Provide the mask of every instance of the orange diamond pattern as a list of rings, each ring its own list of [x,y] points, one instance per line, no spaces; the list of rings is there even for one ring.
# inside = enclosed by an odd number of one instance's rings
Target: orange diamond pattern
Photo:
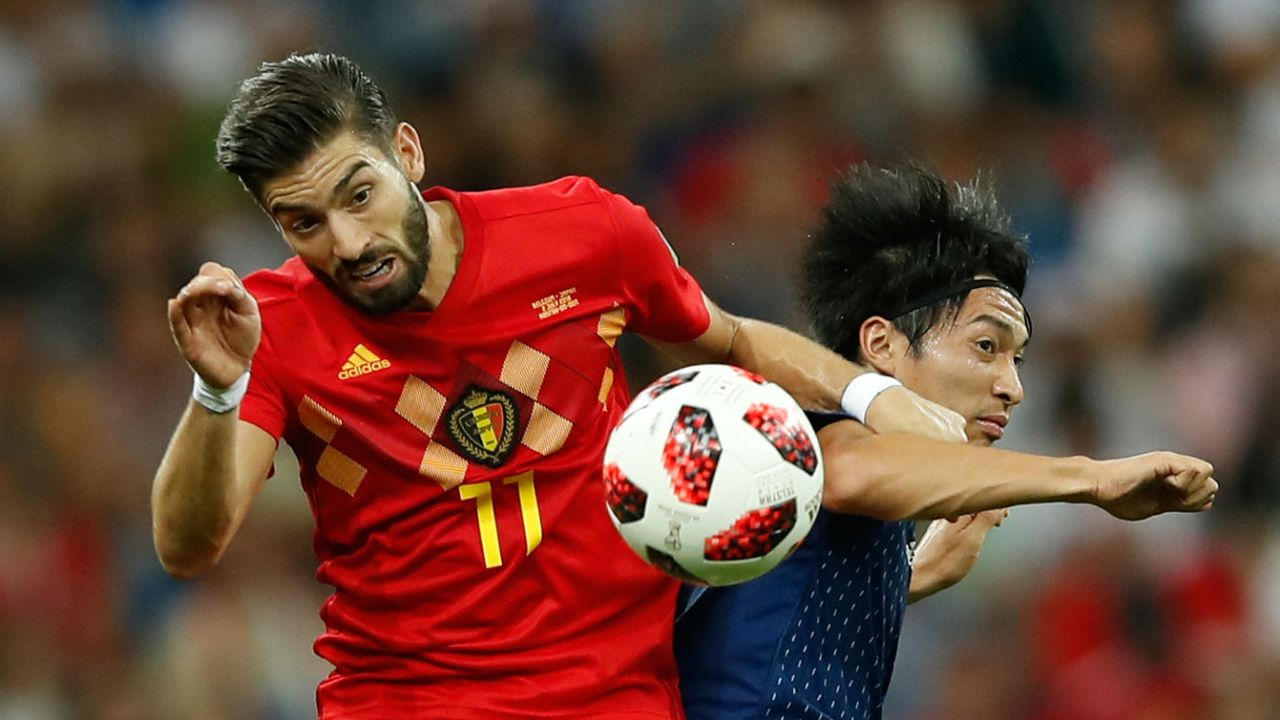
[[[367,472],[365,468],[332,446],[332,442],[342,423],[341,419],[308,396],[304,396],[298,407],[299,420],[306,429],[325,442],[326,446],[316,465],[317,474],[323,479],[341,490],[350,496],[354,496]]]

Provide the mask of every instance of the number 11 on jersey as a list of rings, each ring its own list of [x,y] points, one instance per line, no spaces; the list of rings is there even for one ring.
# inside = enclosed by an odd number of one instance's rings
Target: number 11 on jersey
[[[490,481],[460,485],[458,489],[462,500],[475,500],[480,539],[486,568],[493,568],[503,565],[493,497],[493,487]],[[517,475],[505,478],[502,482],[504,486],[516,484],[526,542],[526,553],[530,555],[542,540],[542,527],[535,487],[533,470]]]

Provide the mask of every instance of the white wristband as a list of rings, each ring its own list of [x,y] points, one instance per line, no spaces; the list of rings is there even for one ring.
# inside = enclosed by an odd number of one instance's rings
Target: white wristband
[[[238,406],[244,398],[249,384],[250,372],[247,370],[227,388],[216,388],[206,383],[198,373],[194,373],[194,383],[192,396],[195,401],[213,413],[222,414],[230,411]]]
[[[889,388],[903,385],[897,379],[874,372],[868,372],[856,376],[848,385],[842,394],[841,407],[845,413],[859,422],[865,423],[866,414],[872,402],[880,393]]]

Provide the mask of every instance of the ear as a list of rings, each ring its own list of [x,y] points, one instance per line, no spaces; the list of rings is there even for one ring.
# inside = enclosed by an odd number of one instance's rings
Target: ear
[[[880,373],[892,376],[896,375],[896,369],[909,345],[906,336],[887,319],[880,316],[872,316],[864,321],[859,330],[859,342],[862,355],[868,365]]]
[[[415,129],[406,122],[400,122],[397,127],[393,136],[393,143],[401,168],[412,182],[417,183],[425,176],[425,157],[420,139]]]

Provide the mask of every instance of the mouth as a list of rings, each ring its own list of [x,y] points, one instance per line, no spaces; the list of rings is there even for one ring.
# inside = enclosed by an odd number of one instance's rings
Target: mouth
[[[997,415],[980,417],[975,420],[977,424],[984,434],[988,436],[992,441],[997,440],[1003,437],[1008,421],[1008,416]]]
[[[348,271],[347,275],[353,284],[368,290],[373,290],[384,286],[393,280],[398,265],[395,256],[388,256],[377,261],[363,265],[355,270]]]

